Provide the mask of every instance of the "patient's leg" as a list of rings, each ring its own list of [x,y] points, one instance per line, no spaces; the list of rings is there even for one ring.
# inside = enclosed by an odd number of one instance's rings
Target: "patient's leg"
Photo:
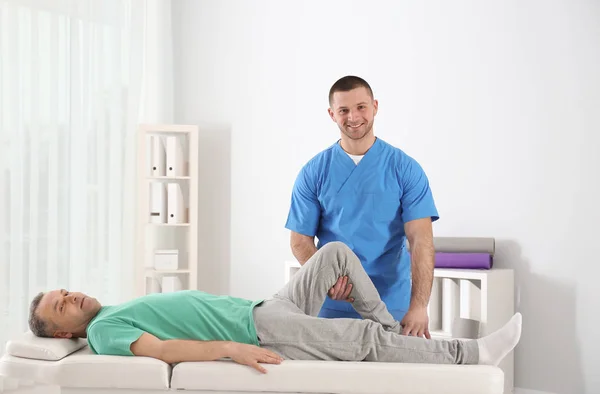
[[[382,325],[371,320],[349,319],[327,319],[306,315],[294,304],[277,300],[268,300],[254,309],[254,318],[260,345],[279,354],[286,359],[299,360],[368,361],[441,364],[478,364],[497,365],[519,342],[521,330],[521,315],[517,314],[502,328],[491,335],[475,340],[434,340],[411,336],[401,335],[384,329]]]
[[[341,242],[332,242],[325,245],[316,252],[275,296],[281,298],[288,299],[296,305],[306,314],[312,316],[317,316],[330,289],[341,276],[348,276],[349,282],[353,285],[350,297],[354,298],[353,307],[363,318],[375,321],[383,325],[385,329],[400,333],[402,329],[400,325],[389,312],[385,304],[381,299],[377,290],[362,266],[360,260],[352,250]]]
[[[367,361],[448,364],[476,364],[478,359],[478,349],[475,343],[467,344],[457,341],[447,342],[402,335],[384,329],[382,325],[372,320],[340,318],[332,319],[309,316],[301,312],[294,304],[275,299],[266,301],[254,309],[254,319],[260,346],[270,350],[289,360]]]

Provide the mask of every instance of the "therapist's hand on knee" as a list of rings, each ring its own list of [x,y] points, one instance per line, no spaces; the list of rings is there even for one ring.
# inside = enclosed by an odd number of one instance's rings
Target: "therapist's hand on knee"
[[[349,298],[352,290],[352,284],[347,282],[349,281],[347,276],[339,277],[335,285],[329,290],[328,295],[331,299],[336,300],[340,300],[349,302],[353,302],[355,298]]]
[[[423,337],[429,339],[431,338],[428,326],[429,326],[429,320],[427,311],[427,307],[409,307],[408,311],[405,315],[401,322],[401,325],[403,328],[402,334],[405,335]]]

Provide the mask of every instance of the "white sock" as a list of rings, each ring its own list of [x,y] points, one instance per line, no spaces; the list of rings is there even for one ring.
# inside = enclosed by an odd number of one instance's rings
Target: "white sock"
[[[479,348],[479,364],[492,365],[497,366],[508,353],[516,346],[520,339],[522,323],[522,316],[520,313],[516,313],[503,327],[491,334],[482,338],[476,340]]]

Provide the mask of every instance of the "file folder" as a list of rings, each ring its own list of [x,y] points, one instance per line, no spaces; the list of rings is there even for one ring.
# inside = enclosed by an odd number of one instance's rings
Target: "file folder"
[[[166,176],[185,176],[185,161],[181,138],[176,136],[167,136],[166,139]]]
[[[164,141],[164,137],[160,136],[150,136],[151,140],[151,175],[155,177],[166,176],[166,150]]]
[[[183,290],[183,284],[180,278],[176,276],[166,276],[162,278],[162,292],[165,293],[177,292]]]
[[[160,182],[150,182],[150,223],[167,223],[167,191],[164,184]]]
[[[185,215],[185,208],[183,194],[181,187],[178,183],[169,183],[167,186],[167,191],[168,195],[167,198],[168,202],[167,207],[167,222],[170,224],[185,223],[186,219],[184,213]]]

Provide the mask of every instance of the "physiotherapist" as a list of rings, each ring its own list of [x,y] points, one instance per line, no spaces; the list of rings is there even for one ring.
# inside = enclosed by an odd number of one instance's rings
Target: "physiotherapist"
[[[329,92],[329,116],[339,126],[341,138],[308,161],[301,169],[294,184],[286,226],[291,232],[291,250],[302,266],[317,250],[328,242],[341,241],[350,247],[360,259],[390,312],[403,325],[403,334],[430,338],[427,308],[431,292],[434,266],[434,254],[432,222],[439,218],[427,177],[419,163],[400,149],[389,144],[374,135],[373,126],[378,107],[371,88],[364,79],[354,76],[345,76],[334,83]],[[340,278],[330,291],[318,316],[328,318],[362,318],[353,308],[349,296],[352,287],[347,278]],[[406,240],[410,243],[411,254],[407,249]]]

